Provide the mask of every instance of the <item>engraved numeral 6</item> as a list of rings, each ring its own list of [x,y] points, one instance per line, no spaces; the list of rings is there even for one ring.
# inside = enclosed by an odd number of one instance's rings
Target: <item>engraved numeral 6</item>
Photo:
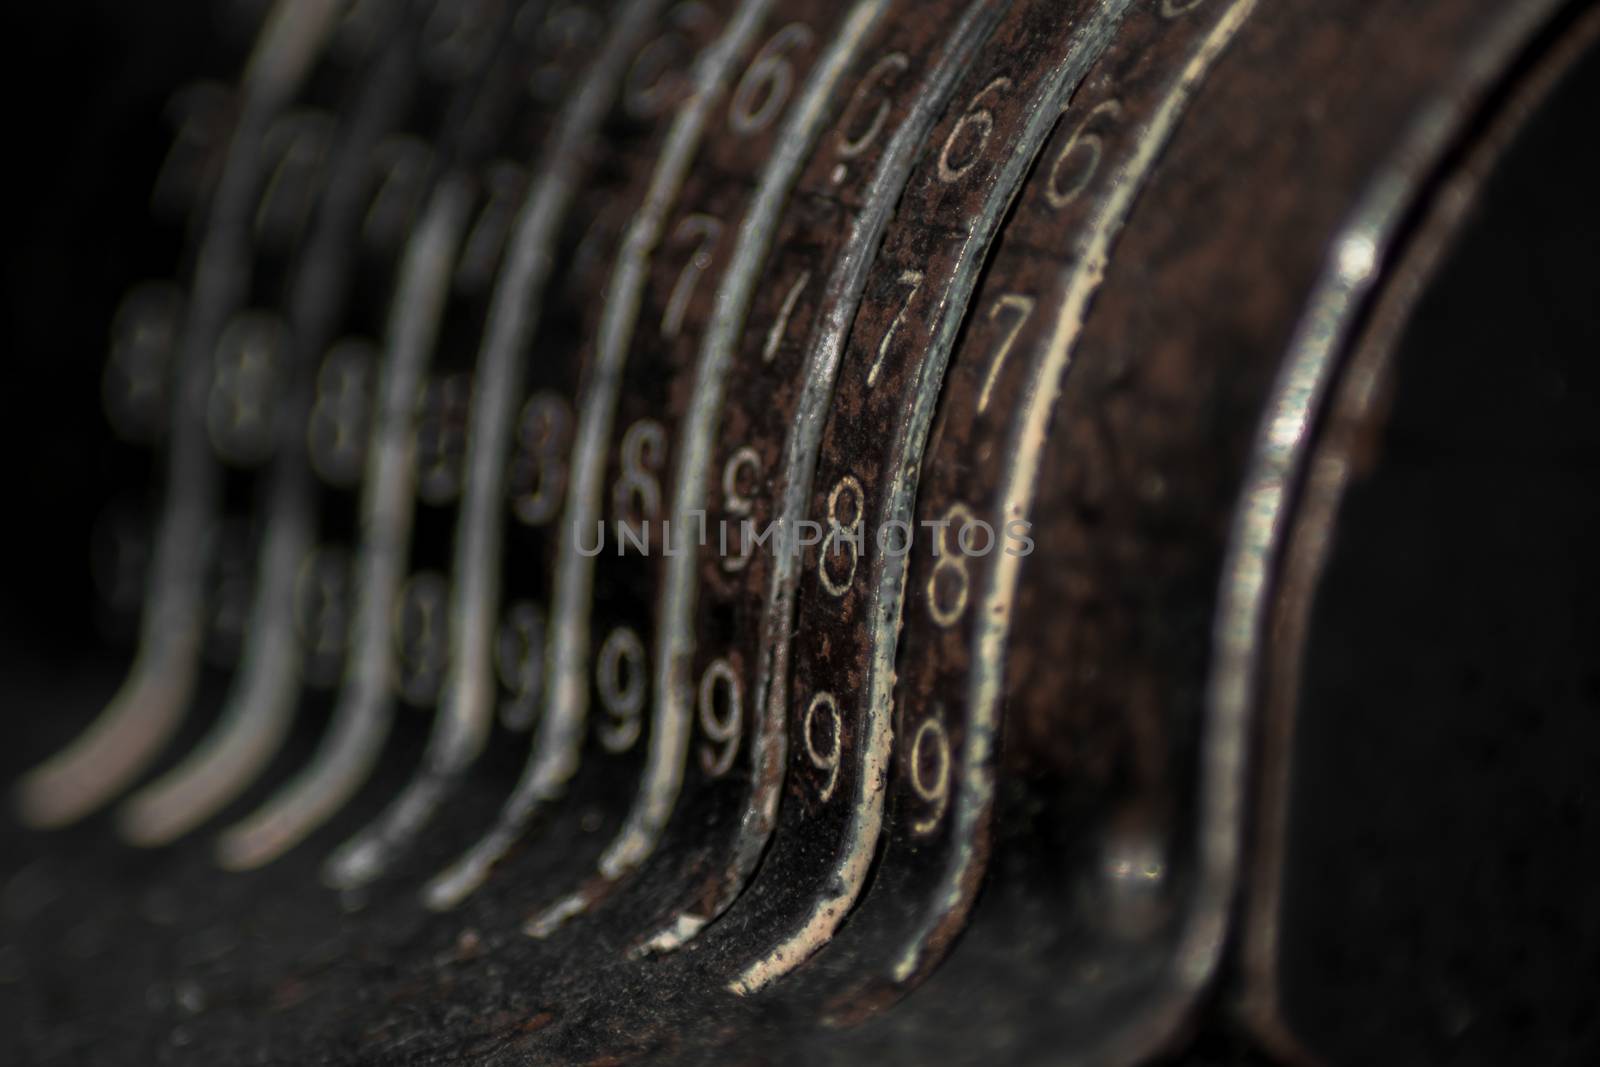
[[[732,130],[740,136],[753,136],[770,126],[782,109],[793,87],[796,74],[788,53],[792,50],[809,47],[815,39],[813,31],[803,24],[797,22],[786,25],[775,34],[756,56],[736,87],[729,105],[729,119]]]
[[[938,178],[947,184],[957,182],[970,172],[983,155],[993,134],[995,121],[992,109],[981,105],[985,100],[1010,88],[1013,83],[1008,77],[1002,76],[996,78],[972,98],[967,111],[952,129],[941,149],[937,166]],[[960,145],[966,145],[965,151],[957,152]]]
[[[1115,100],[1108,100],[1100,103],[1081,121],[1055,158],[1050,168],[1044,191],[1047,202],[1053,208],[1059,210],[1073,202],[1088,188],[1098,170],[1103,152],[1103,141],[1101,135],[1090,131],[1090,127],[1101,118],[1115,119],[1121,116],[1122,104]]]
[[[670,28],[644,46],[637,54],[625,79],[622,98],[625,111],[635,119],[648,120],[662,116],[682,98],[686,82],[681,71],[692,51],[694,37],[708,33],[715,24],[715,15],[706,5],[694,0],[675,5],[665,19]]]
[[[887,92],[877,93],[880,89],[892,89],[910,65],[908,57],[902,52],[893,52],[881,58],[863,77],[852,96],[838,126],[838,155],[845,160],[857,158],[869,148],[881,134],[887,122],[891,109]],[[870,118],[863,122],[863,110],[876,94],[877,103]]]

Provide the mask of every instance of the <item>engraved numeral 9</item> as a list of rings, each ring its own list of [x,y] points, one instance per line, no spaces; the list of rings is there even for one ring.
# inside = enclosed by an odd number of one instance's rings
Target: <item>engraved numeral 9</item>
[[[813,766],[827,776],[819,797],[821,802],[826,803],[835,791],[838,781],[841,751],[841,718],[837,701],[830,692],[818,692],[808,705],[802,724],[803,739],[807,756]],[[819,746],[818,735],[819,724],[826,730],[822,735],[824,743]]]
[[[717,778],[726,774],[731,767],[739,749],[742,730],[742,684],[737,674],[726,659],[717,659],[709,665],[700,682],[698,693],[698,717],[701,729],[710,743],[701,747],[700,757],[702,767],[710,777]]]
[[[948,806],[950,787],[951,756],[949,737],[938,717],[943,709],[936,707],[934,716],[924,720],[916,729],[908,756],[908,780],[914,793],[929,809],[923,817],[912,821],[913,832],[920,835],[932,832],[943,818]]]
[[[564,494],[568,472],[567,466],[572,430],[572,418],[564,398],[552,392],[543,392],[530,398],[524,408],[518,425],[517,448],[510,467],[509,480],[513,511],[519,521],[530,526],[545,525],[556,517]]]
[[[528,602],[517,602],[511,606],[498,631],[494,648],[496,671],[502,685],[511,697],[500,706],[500,718],[503,725],[512,732],[524,732],[531,729],[536,715],[544,651],[545,622],[538,605]]]
[[[750,495],[762,472],[761,458],[753,447],[747,445],[737,449],[724,465],[721,480],[724,501],[723,506],[728,516],[737,520],[745,519],[754,512],[754,502]],[[722,563],[724,569],[731,573],[744,570],[750,562],[752,548],[744,542],[741,529],[738,555],[724,555]]]
[[[610,753],[625,753],[638,739],[642,730],[642,713],[646,697],[647,658],[643,643],[630,627],[619,627],[610,633],[601,647],[596,662],[596,683],[608,720],[598,725],[601,745]]]
[[[231,665],[246,637],[254,573],[254,553],[247,525],[239,521],[225,521],[211,533],[209,587],[210,637],[205,650],[209,659],[220,665]]]
[[[92,537],[92,571],[96,586],[105,604],[118,613],[135,610],[142,600],[151,557],[151,536],[149,519],[124,506],[112,506],[97,518]]]

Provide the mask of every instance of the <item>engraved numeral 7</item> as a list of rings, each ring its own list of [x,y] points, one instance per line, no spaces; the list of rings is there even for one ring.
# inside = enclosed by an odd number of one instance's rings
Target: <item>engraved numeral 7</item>
[[[719,218],[697,213],[685,217],[679,224],[673,234],[674,243],[685,243],[691,240],[697,241],[696,247],[686,262],[666,306],[660,327],[662,337],[675,340],[680,334],[691,297],[700,278],[711,265],[713,251],[722,233],[723,225]]]
[[[909,287],[904,301],[883,336],[878,347],[875,360],[869,370],[866,382],[869,388],[874,386],[882,368],[883,363],[890,345],[917,294],[924,279],[923,272],[907,269],[901,275],[898,283]]]
[[[987,316],[990,323],[997,319],[1001,313],[1009,311],[1014,313],[1013,321],[1004,336],[987,375],[978,399],[977,411],[982,414],[987,409],[995,383],[1004,364],[1022,329],[1030,317],[1036,305],[1035,298],[1020,294],[1003,294],[992,304]]]

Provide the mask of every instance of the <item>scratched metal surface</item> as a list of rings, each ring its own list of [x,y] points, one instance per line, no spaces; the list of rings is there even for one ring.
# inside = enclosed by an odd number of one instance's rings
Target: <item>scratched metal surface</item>
[[[3,771],[16,801],[0,832],[0,1050],[14,1063],[1591,1063],[1599,1047],[1600,926],[1582,888],[1597,862],[1593,535],[1596,528],[1596,147],[1592,4],[1477,0],[700,0],[193,1],[138,18],[119,5],[5,16],[68,79],[22,128],[36,145],[6,287],[18,368],[14,487],[20,565],[6,573]],[[768,549],[740,539],[782,517]]]

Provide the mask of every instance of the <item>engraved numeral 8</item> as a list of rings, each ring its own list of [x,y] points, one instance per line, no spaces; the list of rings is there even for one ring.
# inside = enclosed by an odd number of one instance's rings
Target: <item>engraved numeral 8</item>
[[[135,288],[125,297],[114,318],[109,356],[103,375],[102,390],[107,416],[119,435],[132,441],[151,442],[161,435],[167,404],[167,379],[181,321],[183,306],[182,291],[169,283],[151,283]]]
[[[313,467],[324,480],[335,487],[350,488],[359,482],[365,460],[373,384],[378,355],[372,343],[359,339],[349,339],[338,344],[330,351],[318,373],[315,399],[308,426],[308,450]]]
[[[337,681],[345,653],[350,619],[350,568],[347,554],[335,545],[312,549],[301,563],[295,582],[295,620],[305,657],[302,669],[308,683],[320,687],[331,686]]]
[[[420,398],[416,432],[417,493],[428,505],[439,506],[454,501],[460,492],[471,398],[470,377],[465,374],[454,374],[442,379],[430,380],[424,387]]]
[[[220,337],[215,355],[215,365],[207,406],[207,425],[215,450],[227,461],[243,464],[256,464],[269,457],[274,445],[274,412],[277,396],[283,328],[277,317],[261,312],[248,312],[235,317]]]
[[[834,487],[828,498],[828,518],[829,530],[822,544],[818,562],[818,575],[824,590],[837,597],[842,597],[851,586],[859,563],[860,543],[865,507],[865,495],[860,480],[846,474]],[[848,563],[841,577],[835,577],[833,564],[842,556],[847,557]]]
[[[947,628],[959,621],[968,603],[971,580],[965,553],[952,550],[952,546],[959,544],[960,537],[951,538],[950,532],[975,522],[977,518],[965,504],[957,503],[946,512],[943,524],[936,528],[934,554],[937,560],[927,582],[926,593],[930,614],[937,625]]]
[[[401,671],[400,691],[403,699],[416,706],[425,707],[431,704],[437,695],[447,659],[447,638],[446,615],[448,599],[448,583],[441,574],[426,571],[415,574],[405,583],[395,617],[395,638],[398,646]]]
[[[659,472],[665,464],[667,443],[665,430],[660,423],[650,419],[642,419],[632,425],[625,434],[621,447],[621,474],[613,487],[613,511],[620,520],[634,526],[633,516],[647,522],[660,514],[661,492]]]

